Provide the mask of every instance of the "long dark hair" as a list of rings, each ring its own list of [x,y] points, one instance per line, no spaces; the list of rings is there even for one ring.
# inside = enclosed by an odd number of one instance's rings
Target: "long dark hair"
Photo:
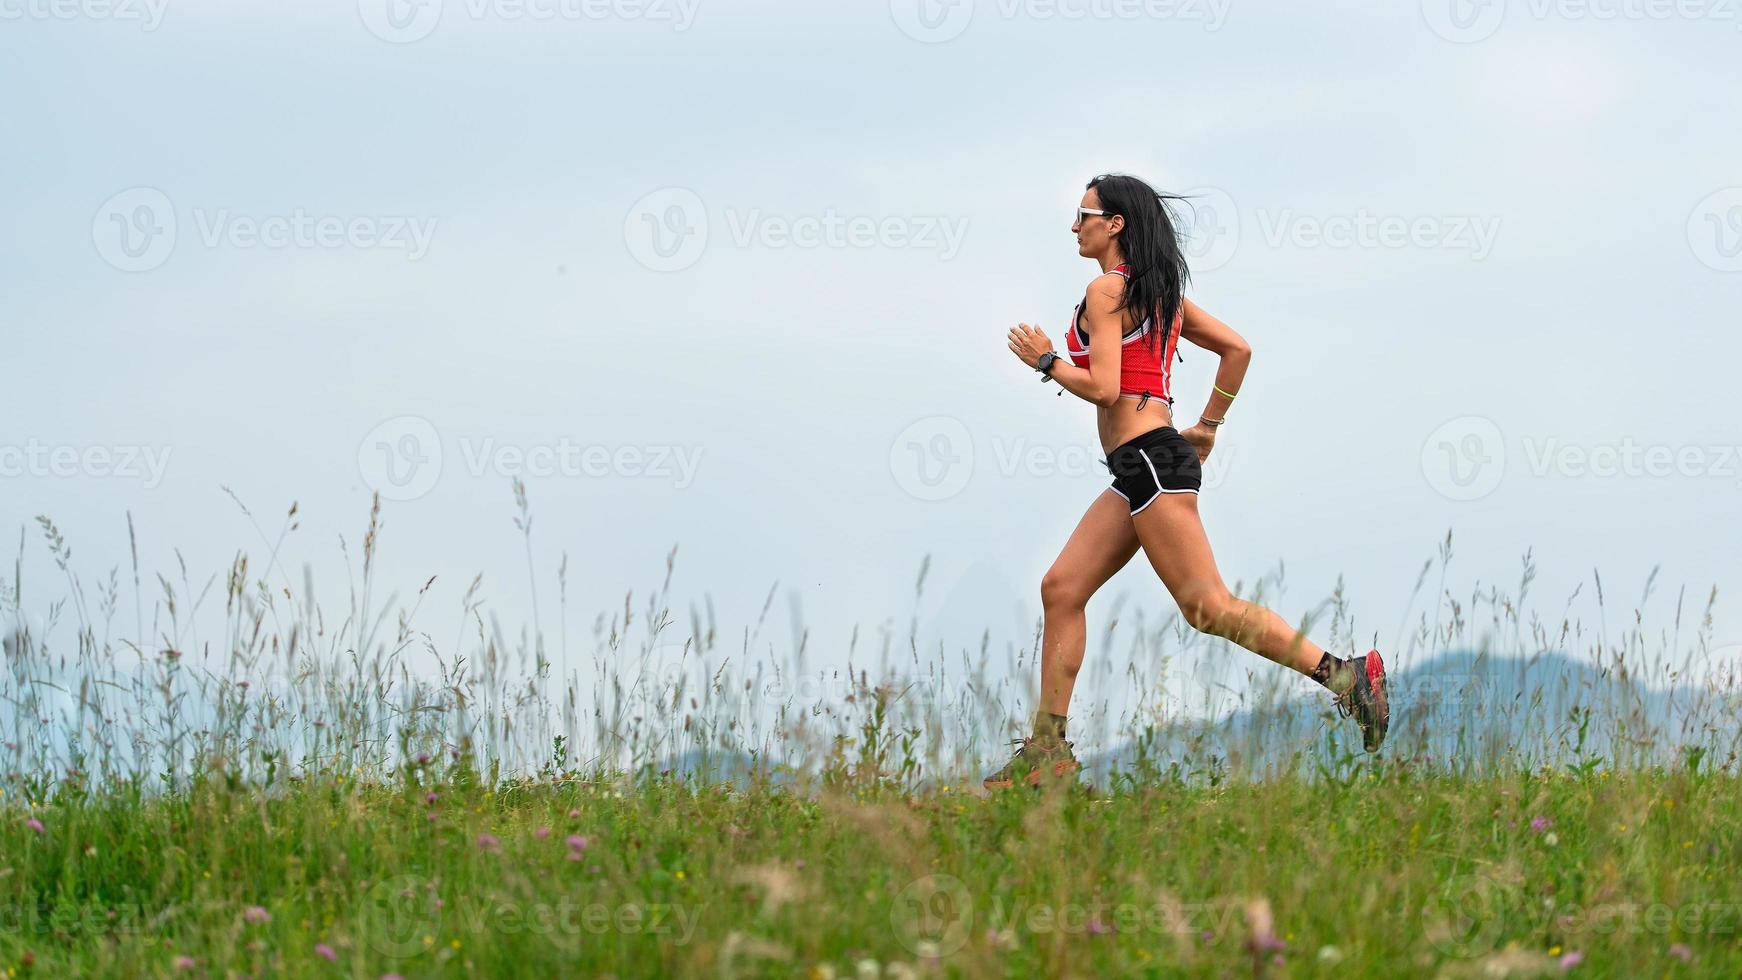
[[[1191,274],[1178,235],[1174,212],[1169,202],[1185,199],[1159,193],[1141,179],[1126,174],[1105,174],[1094,177],[1086,186],[1096,190],[1102,210],[1125,217],[1125,224],[1117,239],[1129,270],[1119,311],[1127,313],[1130,321],[1125,336],[1139,329],[1146,315],[1155,314],[1157,330],[1152,330],[1149,339],[1152,349],[1163,350],[1183,306],[1184,288]]]

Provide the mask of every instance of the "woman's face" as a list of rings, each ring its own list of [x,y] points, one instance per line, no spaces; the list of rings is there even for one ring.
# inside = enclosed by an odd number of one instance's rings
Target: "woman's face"
[[[1115,246],[1118,232],[1123,228],[1124,216],[1087,214],[1074,217],[1072,228],[1078,242],[1080,255],[1086,257],[1099,257]],[[1096,188],[1090,188],[1085,191],[1080,204],[1081,208],[1091,210],[1104,210]]]

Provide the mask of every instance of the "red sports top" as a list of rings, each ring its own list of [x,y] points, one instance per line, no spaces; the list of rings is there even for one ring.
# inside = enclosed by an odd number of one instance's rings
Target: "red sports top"
[[[1120,386],[1121,395],[1141,396],[1146,394],[1171,404],[1171,369],[1183,322],[1183,303],[1182,309],[1158,349],[1148,342],[1155,317],[1147,317],[1139,328],[1122,339]],[[1089,367],[1089,339],[1080,321],[1083,305],[1079,303],[1072,315],[1071,325],[1066,336],[1066,351],[1073,365],[1085,369]],[[1129,279],[1129,267],[1121,264],[1111,271]]]

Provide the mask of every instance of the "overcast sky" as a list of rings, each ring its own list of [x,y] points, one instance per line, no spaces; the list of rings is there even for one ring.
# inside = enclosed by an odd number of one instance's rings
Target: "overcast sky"
[[[728,631],[752,621],[777,582],[780,630],[801,606],[817,660],[835,657],[853,625],[906,624],[921,559],[933,561],[920,619],[952,643],[1029,635],[1043,571],[1102,486],[1091,407],[1042,385],[1003,346],[1017,320],[1039,323],[1056,340],[1095,268],[1075,254],[1069,215],[1090,175],[1118,169],[1195,196],[1192,298],[1249,338],[1256,358],[1209,469],[1201,510],[1230,583],[1287,567],[1280,612],[1295,620],[1344,581],[1360,633],[1396,638],[1419,567],[1454,530],[1453,584],[1512,583],[1531,549],[1546,617],[1599,569],[1618,623],[1662,565],[1647,620],[1668,627],[1676,594],[1742,585],[1742,398],[1735,380],[1742,349],[1742,16],[1728,3],[1571,2],[1160,0],[785,0],[0,0],[4,230],[0,235],[0,516],[8,582],[18,529],[27,526],[25,606],[41,617],[57,592],[34,516],[52,516],[88,577],[125,561],[130,510],[148,575],[184,555],[197,581],[264,545],[225,485],[269,528],[297,500],[302,523],[285,552],[344,603],[339,535],[360,539],[372,489],[386,498],[381,579],[404,594],[438,575],[424,610],[446,631],[474,574],[507,622],[531,619],[510,479],[525,476],[541,590],[569,555],[572,625],[655,585],[675,544],[679,603],[710,595]],[[1108,590],[1162,616],[1172,604],[1140,557]],[[1189,347],[1176,375],[1183,416],[1201,409],[1215,362]],[[1721,590],[1715,642],[1742,644],[1742,604]]]

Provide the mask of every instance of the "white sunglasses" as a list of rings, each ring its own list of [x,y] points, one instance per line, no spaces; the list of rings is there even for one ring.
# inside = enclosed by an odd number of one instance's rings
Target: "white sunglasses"
[[[1103,210],[1085,208],[1078,206],[1075,211],[1075,218],[1072,224],[1077,224],[1082,222],[1086,216],[1093,215],[1107,217],[1113,213]]]

